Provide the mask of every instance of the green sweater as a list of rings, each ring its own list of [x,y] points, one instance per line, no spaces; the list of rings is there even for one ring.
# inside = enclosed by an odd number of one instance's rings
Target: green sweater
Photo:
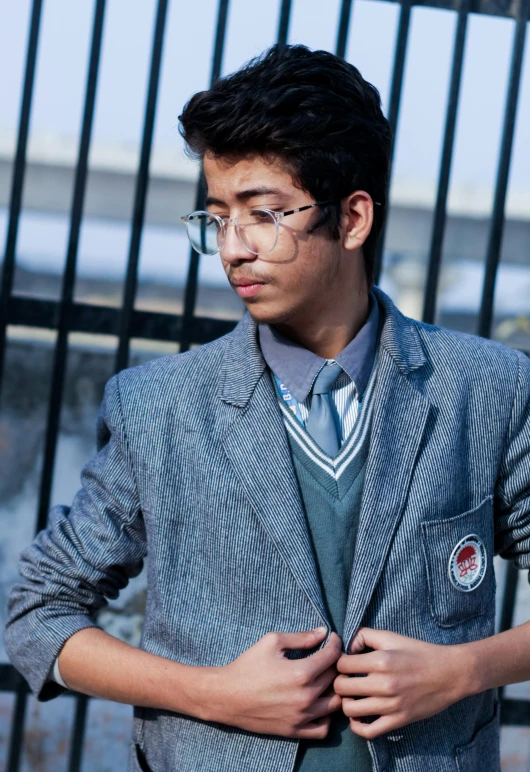
[[[369,431],[359,431],[360,443],[345,443],[350,446],[344,459],[346,466],[337,480],[316,462],[314,454],[310,454],[304,440],[308,436],[298,423],[298,431],[287,431],[294,468],[298,481],[325,601],[333,630],[342,637],[354,551],[369,441]],[[323,740],[301,740],[293,772],[372,772],[371,758],[366,741],[353,733],[349,726],[349,719],[340,711],[333,713],[328,736]],[[360,415],[357,424],[363,419]]]

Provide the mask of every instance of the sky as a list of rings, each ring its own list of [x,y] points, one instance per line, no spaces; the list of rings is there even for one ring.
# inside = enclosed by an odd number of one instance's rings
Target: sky
[[[449,11],[416,7],[413,12],[393,175],[435,189],[443,131],[456,15]],[[469,26],[452,176],[453,186],[492,189],[495,176],[514,24],[513,20],[471,15]],[[137,147],[140,136],[155,8],[155,0],[108,0],[93,138],[93,144]],[[76,141],[79,129],[93,10],[93,0],[45,0],[29,148],[48,137]],[[177,130],[178,115],[187,99],[196,91],[207,87],[218,0],[197,0],[193,4],[170,0],[155,136],[155,149],[181,150],[182,142]],[[381,92],[383,107],[387,109],[399,5],[381,0],[354,0],[346,58]],[[14,138],[17,121],[30,0],[0,0],[0,113],[0,137]],[[274,42],[280,0],[232,0],[230,4],[223,72],[230,72]],[[341,0],[293,0],[289,42],[301,42],[311,47],[333,50]],[[511,191],[530,193],[530,44],[526,49],[510,184]]]

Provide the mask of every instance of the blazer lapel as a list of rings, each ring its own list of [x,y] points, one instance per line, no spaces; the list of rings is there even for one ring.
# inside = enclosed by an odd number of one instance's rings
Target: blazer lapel
[[[289,570],[320,616],[328,623],[312,547],[282,419],[273,385],[268,375],[256,337],[256,326],[247,314],[234,333],[224,358],[220,397],[225,402],[239,408],[224,436],[223,447],[231,465],[252,507]]]
[[[379,369],[374,400],[371,437],[343,635],[344,649],[348,651],[351,640],[360,624],[380,576],[402,513],[415,463],[432,405],[411,383],[408,376],[427,362],[414,322],[402,315],[382,291],[375,287],[374,292],[384,312],[384,320],[380,342]],[[286,434],[274,391],[257,341],[256,326],[248,313],[228,338],[221,376],[219,396],[233,411],[224,433],[223,445],[228,458],[253,508],[288,568],[319,614],[329,625],[304,512],[292,463]]]
[[[377,289],[377,295],[385,311],[385,321],[381,335],[381,343],[370,444],[356,543],[343,636],[344,648],[346,652],[366,610],[380,576],[402,513],[415,463],[421,444],[432,403],[409,383],[408,374],[426,363],[417,331],[411,322],[400,314],[387,296]]]

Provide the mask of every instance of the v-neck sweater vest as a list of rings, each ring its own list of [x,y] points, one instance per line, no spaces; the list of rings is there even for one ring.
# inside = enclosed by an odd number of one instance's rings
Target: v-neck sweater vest
[[[325,603],[333,630],[342,637],[346,610],[369,444],[375,372],[372,373],[354,429],[334,459],[324,454],[289,410],[281,405],[288,437],[294,469],[297,478]],[[349,726],[349,720],[340,710],[333,714],[328,736],[322,741],[301,741],[293,772],[345,772],[372,772],[372,762],[366,741],[353,733]]]

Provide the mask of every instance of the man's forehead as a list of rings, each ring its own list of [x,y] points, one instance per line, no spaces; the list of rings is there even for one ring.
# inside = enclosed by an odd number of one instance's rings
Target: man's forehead
[[[227,194],[236,195],[243,191],[258,190],[264,194],[267,190],[270,194],[283,195],[289,195],[294,187],[291,173],[283,160],[276,157],[264,157],[260,155],[250,155],[238,157],[228,156],[216,157],[205,155],[203,167],[209,194],[215,195],[214,191],[220,188]]]

